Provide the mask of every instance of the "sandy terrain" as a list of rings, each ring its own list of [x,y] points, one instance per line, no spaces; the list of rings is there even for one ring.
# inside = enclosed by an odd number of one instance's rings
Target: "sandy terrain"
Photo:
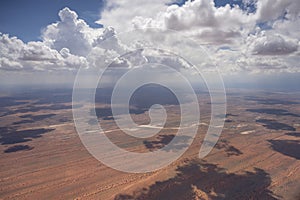
[[[299,124],[300,114],[300,94],[290,93],[276,93],[256,91],[228,91],[228,106],[225,126],[222,135],[214,149],[208,156],[200,160],[198,156],[200,145],[209,123],[210,112],[207,105],[208,99],[207,94],[201,95],[201,122],[198,126],[198,134],[189,150],[178,160],[165,168],[152,173],[138,174],[123,173],[112,169],[104,165],[89,154],[82,144],[76,132],[72,118],[71,101],[71,90],[56,90],[54,91],[41,91],[22,94],[3,94],[0,98],[0,155],[0,199],[116,199],[120,200],[129,199],[229,199],[285,199],[289,200],[300,199],[300,128]],[[171,141],[178,128],[178,105],[167,105],[168,115],[167,126],[157,135],[151,138],[139,140],[129,139],[119,130],[109,112],[102,115],[98,114],[100,123],[105,129],[105,134],[117,145],[130,151],[141,152],[153,151],[164,146]],[[148,127],[149,120],[147,110],[136,112],[131,116],[139,125]],[[106,110],[105,102],[97,104],[97,109],[101,113]]]

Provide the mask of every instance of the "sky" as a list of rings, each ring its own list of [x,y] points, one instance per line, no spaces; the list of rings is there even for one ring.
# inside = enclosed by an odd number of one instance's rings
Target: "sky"
[[[77,12],[81,19],[83,19],[92,27],[102,27],[94,22],[99,19],[100,13],[105,4],[102,0],[87,0],[83,1],[65,0],[28,0],[24,1],[18,0],[2,0],[0,8],[0,32],[4,33],[8,33],[13,36],[17,36],[20,40],[21,39],[25,42],[41,40],[40,39],[41,30],[50,24],[59,20],[58,12],[65,7],[68,7]]]
[[[120,38],[123,32],[138,29],[145,29],[144,35],[151,35],[150,29],[157,28],[163,31],[172,30],[178,32],[178,37],[189,38],[195,41],[194,52],[201,47],[205,50],[230,86],[237,86],[246,82],[273,85],[277,88],[279,84],[285,87],[297,88],[300,83],[297,79],[300,71],[299,61],[300,57],[300,0],[195,0],[191,1],[177,0],[109,0],[105,1],[95,0],[82,1],[62,0],[47,1],[43,0],[2,0],[0,8],[0,81],[1,85],[17,84],[44,83],[50,84],[67,82],[71,84],[78,69],[83,68],[91,71],[100,67],[99,63],[120,56],[133,47],[123,44]],[[120,64],[124,68],[132,67],[126,59],[120,59]],[[154,57],[135,53],[136,59]],[[111,37],[115,37],[110,44],[104,44],[104,40]],[[171,57],[162,61],[168,63],[174,63]],[[209,67],[202,66],[202,70],[206,71]],[[193,51],[189,55],[193,57]]]

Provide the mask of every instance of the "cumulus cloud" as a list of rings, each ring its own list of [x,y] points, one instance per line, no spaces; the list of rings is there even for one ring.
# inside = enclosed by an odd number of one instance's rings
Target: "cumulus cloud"
[[[247,39],[249,43],[249,49],[251,53],[251,54],[258,55],[283,55],[292,53],[297,51],[298,49],[298,41],[296,40],[289,40],[277,34],[267,34],[266,32],[262,31],[260,34],[256,35],[252,35]]]
[[[276,20],[277,18],[282,17],[285,15],[289,18],[294,19],[299,17],[300,11],[300,1],[298,0],[259,0],[257,3],[257,20],[263,22],[272,20]]]
[[[271,32],[272,31],[279,34],[284,35],[288,37],[293,38],[299,40],[300,40],[300,15],[298,18],[294,19],[288,19],[278,20],[273,23]]]
[[[101,30],[90,28],[83,20],[79,19],[76,13],[68,8],[63,8],[59,13],[60,21],[47,26],[44,30],[42,34],[42,38],[45,44],[51,48],[55,49],[55,50],[59,51],[63,48],[68,48],[72,54],[76,55],[85,56],[91,50],[93,41],[97,36],[101,34]]]
[[[0,60],[0,69],[9,71],[13,71],[22,69],[24,67],[20,64],[22,63],[17,62],[6,57],[1,57]]]
[[[116,33],[114,29],[110,27],[104,29],[100,28],[90,28],[83,20],[79,19],[76,13],[68,8],[64,8],[59,13],[60,21],[49,25],[42,31],[42,41],[37,41],[25,43],[16,37],[11,37],[7,34],[0,34],[0,69],[5,70],[14,71],[19,70],[30,71],[39,70],[37,71],[75,70],[80,67],[91,68],[96,68],[98,63],[117,57],[120,53],[125,51],[125,47],[120,44],[118,39],[114,37]],[[104,41],[111,37],[109,44]]]
[[[203,42],[218,43],[231,43],[236,38],[242,35],[245,28],[250,29],[254,24],[254,17],[237,6],[231,8],[228,4],[223,7],[216,8],[212,0],[197,0],[193,1],[187,1],[183,6],[173,5],[169,6],[164,12],[160,12],[155,18],[149,18],[137,17],[133,19],[133,24],[135,28],[139,28],[158,27],[180,31],[185,31],[190,36],[195,36]]]
[[[1,66],[0,64],[0,69],[9,70],[14,70],[21,69],[22,67],[22,65],[18,62],[16,60],[19,56],[21,52],[24,45],[24,44],[22,41],[15,37],[11,37],[11,38],[6,34],[0,34],[0,60]]]
[[[0,37],[0,64],[1,62],[0,69],[7,70],[25,70],[30,71],[37,70],[41,71],[46,70],[50,71],[55,70],[66,70],[75,69],[81,66],[86,66],[88,61],[83,57],[72,55],[67,48],[63,48],[59,53],[57,50],[50,48],[42,42],[30,42],[26,44],[18,38],[14,37],[10,37],[6,34],[2,34]]]
[[[96,38],[93,44],[94,47],[99,47],[106,50],[114,51],[120,55],[126,53],[127,49],[127,47],[120,42],[117,36],[115,29],[112,27],[106,27],[103,32],[100,36]]]
[[[30,42],[27,44],[23,44],[23,47],[21,53],[20,51],[19,59],[25,61],[46,61],[53,62],[58,59],[59,59],[59,55],[58,52],[52,49],[45,45],[41,42]]]
[[[97,23],[102,24],[107,27],[110,26],[114,27],[118,32],[122,32],[127,31],[131,28],[131,21],[137,16],[141,16],[146,18],[152,16],[156,13],[163,11],[168,7],[167,4],[173,1],[169,0],[130,0],[132,1],[124,0],[110,0],[106,2],[106,9],[103,10],[101,14],[101,19],[98,20]]]
[[[121,0],[112,0],[107,2],[106,8],[101,12],[101,18],[98,23],[104,24],[104,28],[92,28],[73,11],[66,7],[58,13],[60,20],[45,27],[42,32],[41,41],[24,43],[21,39],[4,34],[0,34],[0,70],[25,70],[29,71],[40,70],[48,71],[57,70],[75,70],[82,66],[89,69],[101,67],[103,62],[109,64],[113,59],[142,46],[144,41],[137,41],[131,44],[124,45],[119,37],[119,33],[135,28],[159,28],[163,30],[172,29],[178,32],[174,37],[190,37],[194,38],[193,47],[198,48],[200,44],[204,44],[208,53],[216,64],[225,72],[250,71],[300,71],[297,60],[300,55],[299,51],[300,29],[300,9],[299,0],[243,0],[244,4],[255,8],[255,12],[235,5],[228,5],[216,8],[213,0],[189,0],[182,5],[172,4],[175,0],[135,0],[131,1]],[[115,60],[115,66],[128,68],[146,61],[153,61],[162,62],[180,68],[189,66],[180,59],[170,56],[152,54],[145,51],[137,51],[129,57],[123,57]],[[149,31],[144,34],[152,34],[152,39],[157,43],[164,38]],[[184,42],[173,46],[176,50],[175,46],[184,49]],[[192,52],[188,52],[191,56],[198,57]],[[266,30],[263,25],[268,26]]]
[[[285,62],[281,59],[277,57],[270,57],[266,58],[262,57],[242,57],[238,59],[237,59],[236,63],[243,71],[247,71],[252,73],[271,72],[273,71],[274,72],[288,71],[289,70]]]

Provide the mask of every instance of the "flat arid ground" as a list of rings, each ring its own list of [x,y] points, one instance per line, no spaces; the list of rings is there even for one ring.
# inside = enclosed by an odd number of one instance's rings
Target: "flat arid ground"
[[[0,199],[114,199],[118,200],[139,199],[183,200],[198,199],[263,199],[280,199],[291,200],[300,199],[300,93],[255,91],[251,90],[227,90],[227,112],[225,125],[221,137],[212,152],[202,160],[198,158],[199,149],[210,120],[209,94],[199,92],[199,98],[201,113],[201,122],[198,128],[198,134],[190,147],[181,158],[164,168],[151,173],[137,174],[124,173],[107,167],[90,155],[81,142],[76,132],[72,116],[72,90],[49,90],[45,89],[11,93],[0,93]],[[116,127],[105,97],[96,104],[96,111],[101,125],[105,128],[107,136],[117,145],[131,151],[141,152],[154,151],[169,143],[176,133],[179,121],[178,113],[179,107],[175,102],[164,102],[168,115],[166,126],[158,135],[144,140],[128,138]],[[131,109],[132,118],[139,124],[145,124],[149,123],[147,108],[151,102],[147,102],[141,105],[136,98],[136,105]],[[104,89],[99,92],[106,94]]]

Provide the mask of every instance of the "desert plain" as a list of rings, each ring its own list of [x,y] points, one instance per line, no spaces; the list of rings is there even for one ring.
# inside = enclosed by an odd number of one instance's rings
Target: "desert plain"
[[[118,200],[141,199],[165,200],[172,199],[184,200],[197,199],[255,199],[259,200],[274,199],[295,200],[300,198],[300,93],[294,92],[275,92],[263,90],[237,89],[227,89],[227,110],[225,123],[221,136],[213,150],[204,159],[199,159],[198,153],[210,121],[209,93],[198,91],[201,122],[198,126],[198,132],[191,146],[180,158],[165,168],[149,173],[125,173],[110,168],[94,158],[85,148],[77,134],[72,115],[72,89],[33,89],[28,91],[2,92],[0,100],[0,199],[113,199]],[[105,133],[110,140],[120,147],[132,152],[145,152],[154,151],[167,145],[176,134],[179,121],[178,113],[179,104],[167,97],[168,101],[164,101],[165,98],[151,98],[158,103],[162,102],[167,110],[168,118],[165,127],[155,136],[145,139],[136,139],[126,136],[116,125],[109,106],[109,90],[101,89],[96,93],[101,94],[96,104],[96,110],[98,121],[105,130]],[[147,125],[149,121],[147,108],[154,102],[145,102],[146,97],[134,101],[130,112],[134,121],[141,125]],[[150,92],[146,95],[160,96]]]

